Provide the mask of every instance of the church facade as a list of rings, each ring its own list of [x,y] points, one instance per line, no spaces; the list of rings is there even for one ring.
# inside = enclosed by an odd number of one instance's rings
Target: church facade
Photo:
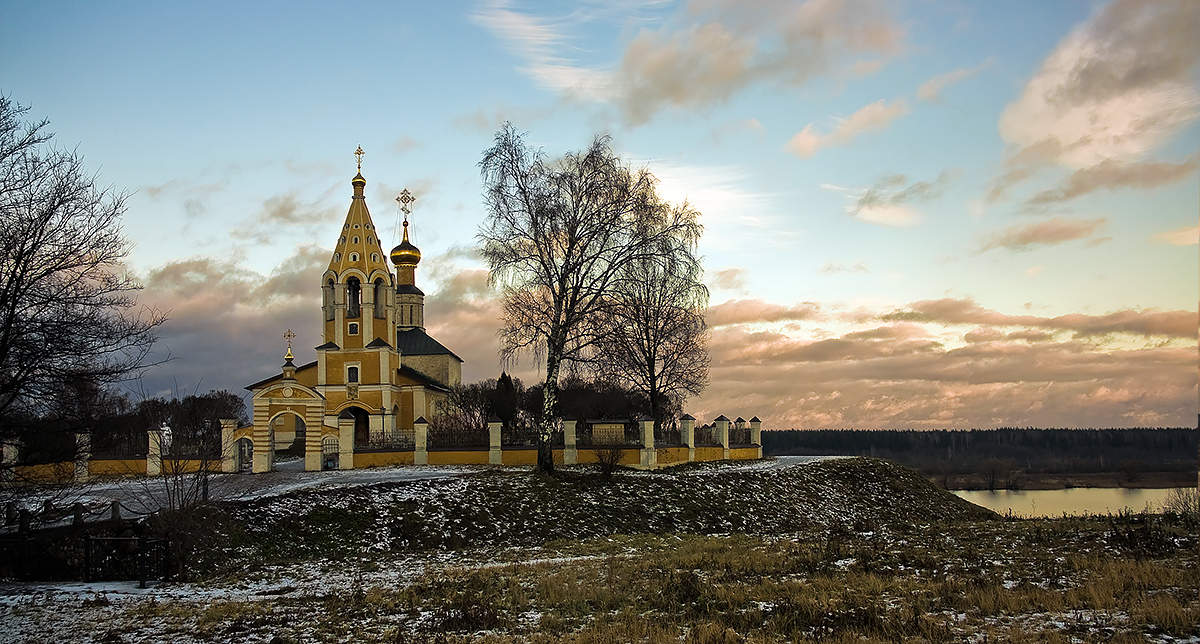
[[[247,386],[253,395],[253,423],[236,431],[240,462],[250,463],[254,472],[273,470],[276,449],[303,456],[304,470],[354,468],[354,454],[412,443],[414,424],[432,416],[451,387],[461,382],[461,359],[426,332],[424,324],[424,294],[416,284],[416,270],[422,255],[409,238],[407,215],[412,198],[406,191],[397,199],[405,213],[403,240],[386,255],[366,203],[359,148],[359,173],[351,180],[352,194],[349,208],[321,282],[312,286],[321,291],[320,325],[323,343],[315,347],[317,360],[298,366],[294,364],[290,344],[280,373]]]

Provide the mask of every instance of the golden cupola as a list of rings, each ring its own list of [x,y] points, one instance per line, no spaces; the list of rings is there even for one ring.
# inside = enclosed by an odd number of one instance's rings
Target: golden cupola
[[[408,221],[403,221],[403,238],[400,244],[394,247],[390,253],[390,258],[393,264],[398,268],[402,266],[416,266],[421,261],[421,254],[419,249],[410,242],[408,232]]]

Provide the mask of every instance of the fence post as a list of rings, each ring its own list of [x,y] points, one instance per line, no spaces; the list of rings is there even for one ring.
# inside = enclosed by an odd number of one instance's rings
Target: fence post
[[[237,468],[235,459],[237,447],[234,436],[237,426],[236,420],[232,419],[220,419],[221,435],[220,433],[221,449],[221,471],[228,473],[235,472]]]
[[[642,417],[638,419],[640,428],[642,446],[640,455],[641,465],[644,469],[654,469],[657,465],[657,454],[655,446],[654,431],[654,421],[646,417]]]
[[[121,506],[119,501],[115,500],[111,502],[111,519],[118,522],[121,518]]]
[[[493,418],[488,421],[489,443],[489,465],[502,465],[502,423],[497,419]]]
[[[414,422],[414,464],[419,465],[428,465],[427,441],[428,431],[428,423],[423,416],[418,418]]]
[[[757,446],[757,458],[763,458],[763,449],[761,437],[761,420],[755,415],[750,421],[751,443]]]
[[[715,420],[719,435],[719,440],[723,450],[723,459],[728,460],[730,456],[729,440],[730,438],[730,420],[722,414]]]
[[[683,444],[688,448],[688,461],[691,462],[695,460],[695,418],[688,414],[684,414],[680,419],[681,438]]]
[[[76,446],[74,464],[74,481],[78,483],[87,482],[90,476],[89,463],[91,456],[91,438],[90,433],[83,431],[75,433],[75,444]]]
[[[148,442],[147,446],[146,467],[146,472],[147,476],[156,476],[161,474],[162,468],[161,441],[161,431],[157,428],[152,428],[147,430],[147,436]]]
[[[354,469],[355,429],[355,420],[352,418],[341,418],[339,417],[337,421],[338,431],[338,470],[345,470]],[[306,425],[306,432],[311,431]]]
[[[573,419],[564,419],[563,423],[564,441],[564,450],[563,461],[564,465],[574,465],[578,463],[578,457],[576,431],[577,421]]]
[[[9,501],[6,503],[5,520],[5,525],[11,525],[16,523],[18,514],[18,507],[15,501]]]
[[[82,503],[77,502],[72,505],[73,519],[73,525],[80,526],[84,524],[84,512]]]
[[[15,441],[5,441],[0,449],[0,453],[2,453],[2,466],[0,466],[0,477],[4,480],[10,480],[14,477],[19,455],[19,444]]]

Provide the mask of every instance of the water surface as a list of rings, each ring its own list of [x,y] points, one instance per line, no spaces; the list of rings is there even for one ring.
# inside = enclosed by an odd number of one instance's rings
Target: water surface
[[[1116,513],[1123,510],[1141,511],[1148,508],[1153,511],[1161,511],[1168,494],[1173,488],[1073,488],[1053,490],[1013,490],[979,491],[958,490],[952,492],[964,499],[1002,514],[1009,512],[1022,516],[1054,517],[1063,515],[1098,514]]]

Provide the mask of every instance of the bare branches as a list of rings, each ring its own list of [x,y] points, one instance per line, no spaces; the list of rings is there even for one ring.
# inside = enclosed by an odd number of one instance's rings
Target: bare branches
[[[119,381],[148,366],[156,329],[166,319],[160,312],[138,309],[136,295],[141,286],[127,274],[124,264],[130,250],[119,223],[125,208],[125,196],[97,186],[96,177],[86,174],[81,156],[48,147],[52,135],[45,130],[46,122],[22,123],[29,109],[0,96],[0,286],[0,414],[9,428],[13,417],[46,414],[50,403],[70,382],[85,381],[101,384]]]
[[[592,360],[610,330],[596,320],[617,301],[617,286],[635,279],[628,267],[672,259],[663,255],[691,249],[702,231],[695,211],[685,206],[674,208],[657,197],[654,177],[646,170],[633,170],[616,156],[607,137],[597,137],[588,148],[549,162],[539,150],[531,150],[511,124],[504,124],[480,164],[489,216],[477,235],[482,256],[489,266],[491,283],[502,290],[504,318],[500,336],[502,355],[507,361],[524,352],[545,359],[546,374],[542,437],[546,445],[557,427],[553,419],[560,368]]]

